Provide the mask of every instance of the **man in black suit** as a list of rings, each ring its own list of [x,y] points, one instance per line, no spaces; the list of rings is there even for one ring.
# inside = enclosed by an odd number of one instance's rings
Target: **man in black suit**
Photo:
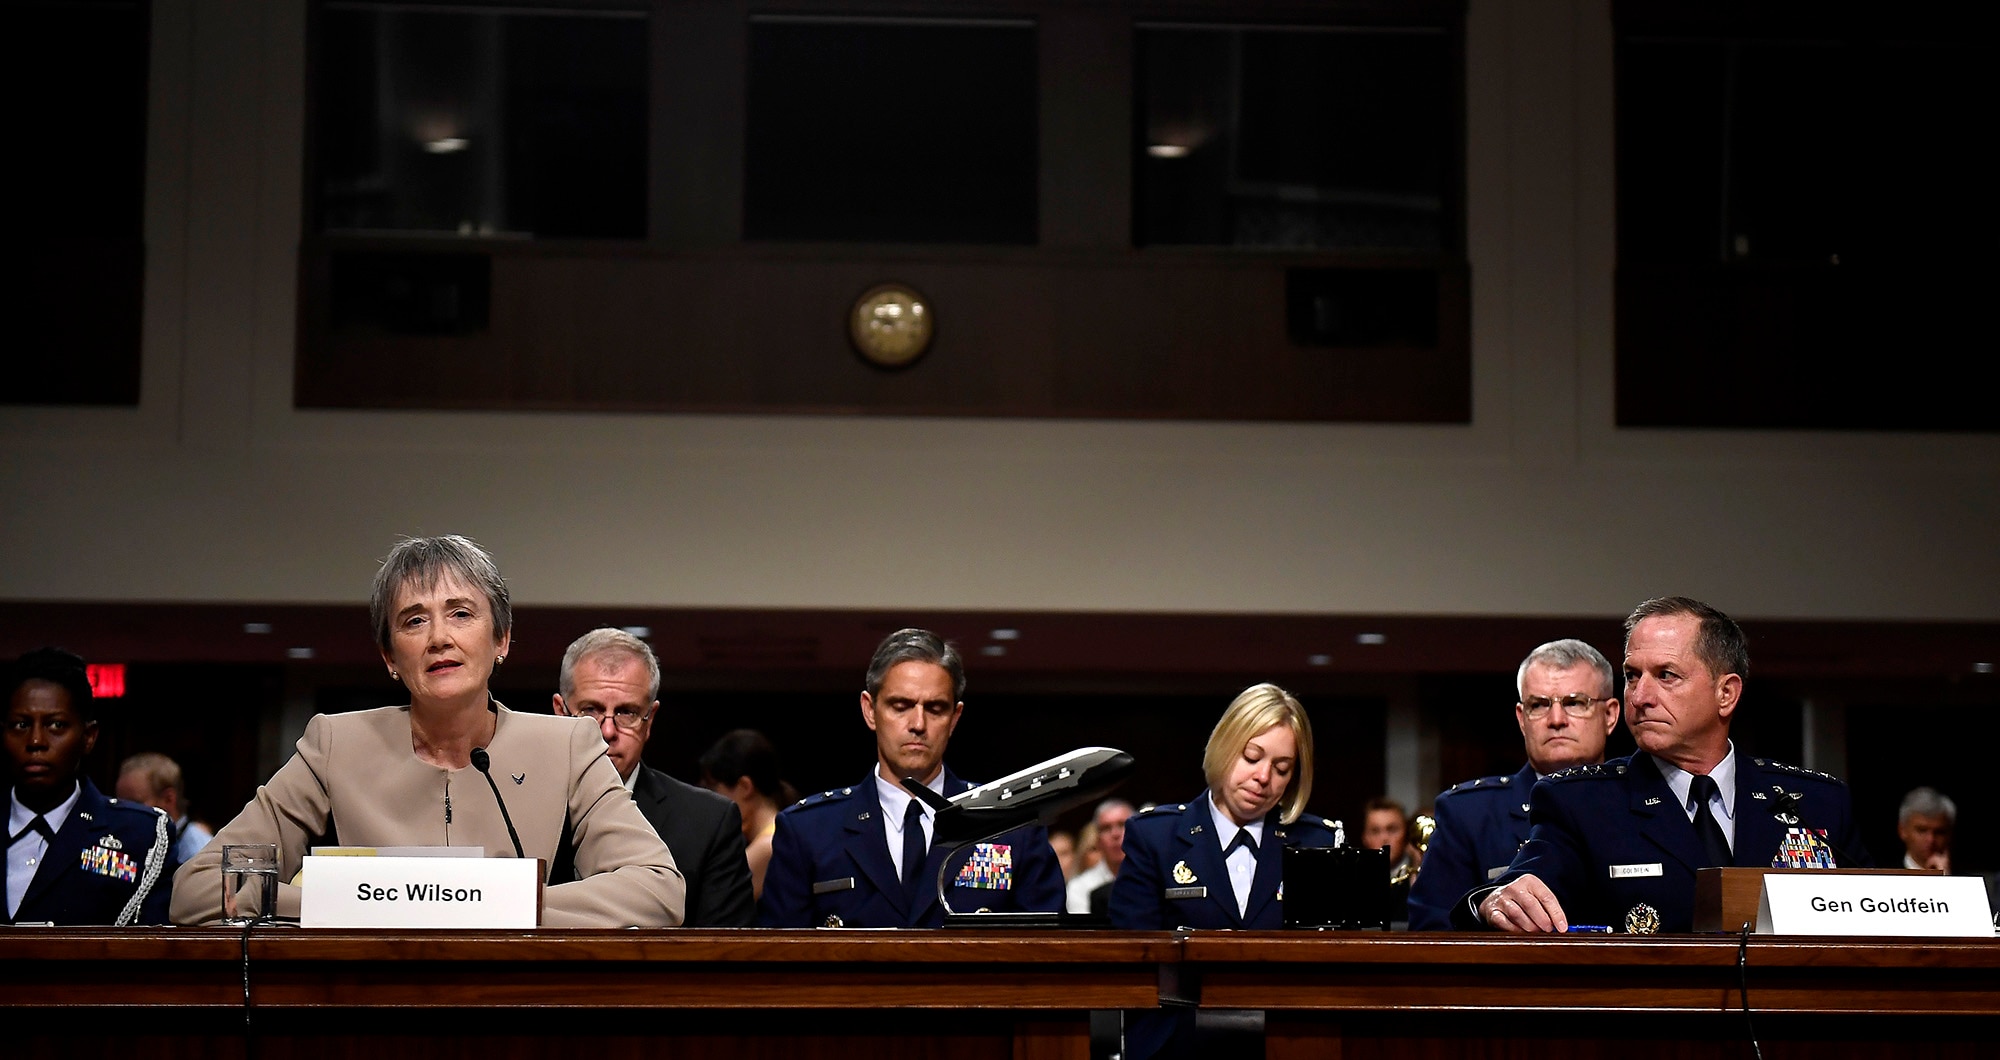
[[[668,847],[687,882],[685,927],[740,927],[752,924],[755,906],[739,810],[730,798],[679,781],[640,761],[658,708],[659,661],[645,642],[622,630],[602,627],[580,637],[565,652],[553,706],[557,714],[587,717],[597,722],[608,747],[608,754],[641,810]],[[560,853],[550,878],[570,879],[574,871]]]

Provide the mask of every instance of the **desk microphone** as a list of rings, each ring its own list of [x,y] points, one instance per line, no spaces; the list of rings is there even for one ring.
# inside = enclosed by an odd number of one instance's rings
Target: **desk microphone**
[[[525,860],[525,855],[519,838],[500,792],[490,773],[490,757],[484,748],[475,747],[470,754],[471,763],[487,780],[492,790],[506,826],[517,857]]]
[[[1802,828],[1810,834],[1815,831],[1805,821],[1801,812],[1804,796],[1795,792],[1781,792],[1773,802],[1771,814],[1780,823],[1790,827]],[[1821,832],[1820,837],[1837,859],[1837,867],[1857,867],[1846,851],[1833,840],[1830,832]],[[1781,837],[1780,850],[1784,841]]]

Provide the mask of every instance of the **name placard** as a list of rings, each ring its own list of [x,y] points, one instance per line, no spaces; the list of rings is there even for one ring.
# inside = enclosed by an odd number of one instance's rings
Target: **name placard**
[[[1759,904],[1757,932],[1805,935],[1994,937],[1994,927],[1983,881],[1976,877],[1887,874],[1843,874],[1835,872],[1798,872],[1765,874]]]
[[[302,872],[301,919],[302,927],[427,928],[537,928],[542,868],[539,859],[399,857],[306,856]]]

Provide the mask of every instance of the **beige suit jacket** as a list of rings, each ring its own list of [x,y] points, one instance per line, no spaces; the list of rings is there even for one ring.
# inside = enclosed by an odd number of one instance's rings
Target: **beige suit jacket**
[[[413,750],[408,706],[312,717],[294,755],[199,855],[175,873],[171,917],[175,923],[196,924],[221,917],[220,850],[229,843],[275,843],[279,849],[281,881],[297,875],[309,845],[332,833],[346,846],[478,846],[490,857],[513,857],[514,850],[496,799],[477,769],[445,770],[418,759]],[[496,703],[496,733],[488,748],[493,779],[501,788],[527,858],[554,859],[565,820],[571,821],[578,879],[546,888],[543,927],[667,927],[682,922],[686,883],[666,848],[622,784],[597,727],[585,719],[515,713]],[[285,882],[279,889],[278,914],[297,916],[301,889]]]

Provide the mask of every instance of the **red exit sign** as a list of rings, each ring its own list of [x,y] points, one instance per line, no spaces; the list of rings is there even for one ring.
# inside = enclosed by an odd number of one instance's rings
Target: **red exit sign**
[[[125,664],[96,664],[87,666],[87,676],[94,698],[119,698],[125,694]]]

